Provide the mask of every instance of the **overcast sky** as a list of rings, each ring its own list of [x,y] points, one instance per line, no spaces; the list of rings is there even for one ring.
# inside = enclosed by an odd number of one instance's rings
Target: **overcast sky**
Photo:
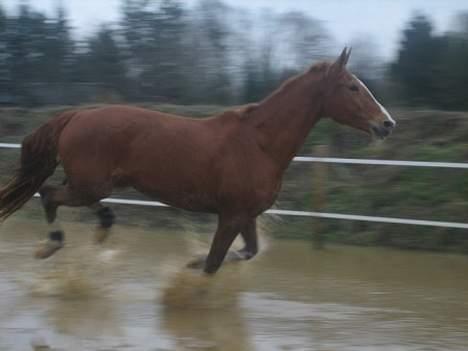
[[[371,34],[374,43],[378,45],[381,55],[390,58],[394,53],[400,39],[400,33],[405,24],[415,11],[419,11],[428,15],[435,21],[436,29],[441,32],[449,28],[456,13],[463,10],[468,11],[468,0],[223,0],[228,4],[239,7],[255,10],[267,8],[279,12],[290,10],[298,10],[306,13],[323,22],[325,26],[335,38],[340,46],[347,44],[357,37],[367,37]],[[88,33],[94,30],[100,23],[117,21],[121,0],[61,0],[67,9],[73,26],[81,32]],[[46,11],[51,15],[59,0],[34,0],[28,2],[35,8]],[[22,0],[0,0],[7,11],[13,11]],[[198,0],[185,0],[184,3],[192,6]]]

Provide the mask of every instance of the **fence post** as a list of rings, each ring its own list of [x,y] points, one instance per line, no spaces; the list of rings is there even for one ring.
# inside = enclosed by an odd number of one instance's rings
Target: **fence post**
[[[327,163],[317,162],[312,166],[313,172],[312,206],[313,210],[317,212],[323,212],[326,203],[327,183],[328,168]],[[313,219],[312,236],[313,245],[315,249],[322,249],[325,245],[323,232],[320,218]],[[318,157],[328,157],[329,153],[328,146],[324,145],[319,145],[314,148],[314,154]]]

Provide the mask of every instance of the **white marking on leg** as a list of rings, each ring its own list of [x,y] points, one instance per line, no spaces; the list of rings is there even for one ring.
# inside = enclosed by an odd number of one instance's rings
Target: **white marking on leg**
[[[381,111],[388,119],[390,121],[394,123],[395,126],[396,124],[396,122],[391,116],[385,108],[381,105],[368,88],[359,78],[354,75],[353,76],[360,84],[369,94],[376,104],[380,107]]]

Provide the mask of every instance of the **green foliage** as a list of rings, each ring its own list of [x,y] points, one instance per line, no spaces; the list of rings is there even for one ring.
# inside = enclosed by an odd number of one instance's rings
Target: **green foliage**
[[[125,54],[127,58],[127,62],[131,68],[130,76],[135,79],[128,97],[140,99],[153,100],[158,97],[173,101],[182,101],[186,91],[187,83],[185,79],[187,63],[185,54],[186,50],[184,38],[188,32],[185,10],[179,2],[171,0],[162,1],[158,7],[148,1],[125,0],[122,8],[123,18],[120,25],[124,40],[122,44],[125,49]]]
[[[407,28],[403,32],[403,38],[397,60],[392,66],[392,71],[396,77],[400,80],[404,87],[405,91],[405,95],[409,102],[415,104],[426,104],[431,102],[435,95],[432,77],[437,64],[438,59],[437,55],[440,53],[439,42],[433,33],[433,26],[429,19],[421,15],[416,15],[410,22]]]
[[[441,35],[434,33],[432,22],[429,18],[422,15],[417,15],[409,22],[408,26],[403,32],[403,37],[397,59],[391,66],[390,72],[392,77],[399,82],[402,88],[399,94],[409,105],[429,106],[451,110],[466,110],[468,106],[468,74],[466,68],[466,62],[468,62],[468,15],[460,14],[458,18],[458,27],[453,30]]]
[[[103,84],[122,94],[125,94],[126,80],[126,69],[124,65],[122,54],[114,37],[113,31],[103,26],[94,36],[89,39],[88,44],[88,51],[82,55],[79,65],[82,65],[81,76],[75,77],[81,81],[90,82],[95,82]]]
[[[254,40],[257,24],[256,18],[247,16],[218,0],[199,0],[195,7],[189,7],[177,0],[148,1],[142,0],[122,0],[120,22],[101,26],[86,39],[72,38],[67,15],[62,7],[58,7],[54,16],[49,17],[24,3],[18,7],[18,15],[9,15],[0,9],[0,104],[20,105],[78,104],[112,100],[147,101],[162,103],[178,103],[239,104],[260,99],[273,90],[286,75],[284,71],[292,72],[301,69],[323,54],[322,46],[326,33],[316,20],[299,13],[291,13],[269,17],[264,22],[271,30]],[[274,65],[279,58],[288,58],[286,64]]]
[[[60,82],[67,79],[67,67],[70,63],[70,56],[72,48],[68,24],[62,7],[57,9],[57,17],[50,21],[41,13],[32,10],[26,5],[20,5],[18,17],[8,17],[2,12],[0,16],[0,43],[3,52],[0,64],[1,68],[6,74],[3,88],[11,89],[15,93],[23,96],[27,95],[27,84],[44,81],[53,82]]]

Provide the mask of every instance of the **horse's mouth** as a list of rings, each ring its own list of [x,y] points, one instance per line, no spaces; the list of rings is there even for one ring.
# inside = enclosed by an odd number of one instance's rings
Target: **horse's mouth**
[[[383,127],[378,127],[373,125],[372,124],[370,128],[371,132],[372,136],[373,136],[381,140],[383,140],[391,134],[391,129],[390,129]]]

